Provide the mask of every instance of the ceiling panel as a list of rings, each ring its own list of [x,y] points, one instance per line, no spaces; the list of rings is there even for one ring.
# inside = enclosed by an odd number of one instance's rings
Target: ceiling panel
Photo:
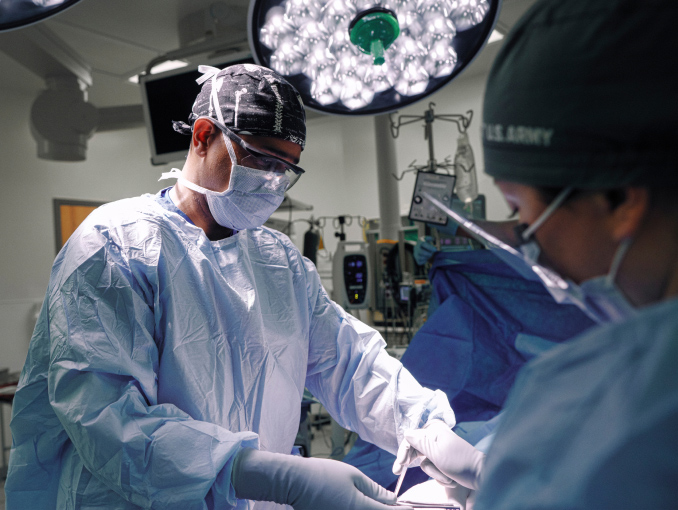
[[[75,25],[68,25],[53,23],[49,28],[81,56],[93,69],[125,78],[137,70],[144,67],[148,61],[158,56],[160,52],[144,46],[136,45],[120,38],[97,34],[93,34],[86,28]]]
[[[206,0],[84,0],[72,8],[46,22],[50,26],[59,22],[83,27],[91,30],[93,39],[99,33],[129,41],[144,47],[165,51],[178,45],[177,27],[178,13],[181,5],[198,5],[208,3]]]

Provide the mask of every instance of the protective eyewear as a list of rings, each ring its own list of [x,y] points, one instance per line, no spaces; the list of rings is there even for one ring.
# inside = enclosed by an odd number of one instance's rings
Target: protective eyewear
[[[249,168],[253,168],[259,170],[285,174],[288,178],[290,182],[287,191],[294,185],[305,171],[302,168],[274,155],[261,152],[248,143],[229,128],[220,122],[210,117],[204,117],[211,121],[231,140],[236,143],[239,147],[245,151],[247,155],[241,158],[238,164]]]
[[[541,252],[541,248],[533,235],[551,216],[565,201],[574,191],[574,187],[568,187],[563,189],[531,225],[522,223],[513,228],[519,243],[518,248],[528,260],[535,264],[537,263]]]
[[[633,308],[626,299],[620,299],[621,293],[614,291],[614,279],[623,258],[631,243],[630,239],[624,241],[617,250],[609,271],[601,287],[598,278],[578,284],[562,277],[553,271],[537,262],[540,251],[533,234],[574,190],[566,187],[553,202],[531,226],[519,230],[520,245],[516,248],[505,243],[459,213],[449,208],[425,192],[423,196],[444,212],[486,247],[525,278],[541,282],[557,303],[575,305],[595,322],[604,323],[621,320],[633,313]]]

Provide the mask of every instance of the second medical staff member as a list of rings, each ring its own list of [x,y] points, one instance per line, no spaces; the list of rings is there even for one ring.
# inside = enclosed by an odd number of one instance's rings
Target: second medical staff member
[[[296,166],[305,141],[305,116],[299,93],[278,74],[256,65],[234,65],[223,70],[202,68],[204,85],[194,104],[189,125],[177,122],[177,128],[190,136],[190,151],[175,188],[105,205],[92,213],[58,254],[14,402],[12,425],[13,443],[6,489],[8,510],[46,509],[248,509],[247,500],[256,500],[255,509],[279,507],[269,501],[309,510],[385,510],[396,498],[349,465],[325,459],[304,459],[290,455],[299,425],[300,405],[305,385],[341,425],[394,453],[405,432],[437,417],[452,426],[455,420],[445,394],[422,388],[400,364],[386,353],[381,335],[347,314],[327,297],[315,268],[284,235],[262,226],[302,170]]]
[[[523,368],[507,401],[504,415],[486,459],[441,423],[405,435],[410,444],[428,457],[423,466],[438,479],[450,478],[477,490],[475,510],[584,509],[675,509],[678,499],[678,67],[674,61],[678,50],[678,3],[673,0],[639,2],[624,0],[541,0],[512,30],[490,73],[485,97],[483,136],[486,172],[493,177],[509,203],[520,214],[526,268],[541,263],[566,278],[560,290],[601,322],[600,326],[543,355]]]

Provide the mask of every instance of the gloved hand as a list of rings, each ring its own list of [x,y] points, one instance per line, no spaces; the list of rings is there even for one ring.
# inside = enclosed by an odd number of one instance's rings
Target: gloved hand
[[[448,502],[453,501],[458,503],[463,510],[473,510],[475,499],[476,491],[472,490],[460,485],[455,488],[444,487]]]
[[[477,492],[460,485],[455,488],[444,487],[447,497],[447,501],[459,502],[458,504],[462,510],[474,510],[476,496]]]
[[[435,419],[427,423],[424,428],[407,431],[405,435],[405,439],[400,445],[393,468],[393,473],[398,474],[419,456],[425,456],[421,463],[422,470],[441,484],[452,487],[455,481],[470,489],[477,489],[483,464],[485,459],[485,454],[481,452],[455,434],[443,421]]]
[[[476,496],[476,492],[475,490],[471,490],[468,497],[466,501],[465,510],[474,510]]]
[[[432,244],[434,240],[432,236],[427,236],[422,240],[418,241],[415,246],[413,254],[415,259],[416,263],[421,266],[425,265],[427,261],[431,258],[436,251],[438,251],[434,244]]]
[[[231,479],[236,495],[240,499],[267,501],[290,505],[296,510],[391,510],[396,502],[395,495],[380,486],[361,473],[357,468],[334,460],[314,458],[306,458],[267,452],[244,448],[237,455],[233,467]]]

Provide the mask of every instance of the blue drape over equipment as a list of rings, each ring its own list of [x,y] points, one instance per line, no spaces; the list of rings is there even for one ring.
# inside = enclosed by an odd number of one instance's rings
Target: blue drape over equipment
[[[447,394],[460,426],[454,429],[473,444],[482,438],[481,428],[467,434],[463,422],[486,422],[495,417],[501,409],[518,372],[527,360],[555,345],[571,338],[595,324],[577,308],[556,303],[538,280],[526,280],[488,250],[472,251],[436,254],[429,276],[433,289],[433,299],[438,305],[412,340],[401,361],[423,386],[441,390]],[[343,461],[357,467],[377,482],[388,488],[395,484],[396,478],[391,469],[395,457],[373,445],[359,439]],[[402,491],[429,478],[419,468],[408,470]]]

